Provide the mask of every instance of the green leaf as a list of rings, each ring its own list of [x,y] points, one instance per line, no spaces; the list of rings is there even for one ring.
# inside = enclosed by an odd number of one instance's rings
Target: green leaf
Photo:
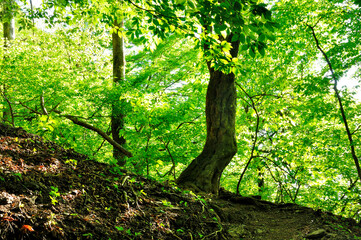
[[[276,41],[276,39],[275,35],[271,34],[273,35],[268,35],[267,38],[272,41],[274,41],[272,42]]]
[[[259,53],[264,57],[265,55],[265,51],[264,47],[259,45],[258,48]]]
[[[243,51],[248,50],[249,46],[248,44],[244,44],[242,47],[242,50],[245,50]]]
[[[263,42],[265,41],[266,37],[264,34],[260,34],[258,38],[258,41]]]
[[[234,34],[232,37],[231,42],[235,42],[239,39],[239,35],[238,34]]]
[[[267,27],[265,28],[272,32],[274,32],[274,30],[273,26],[269,23],[268,22],[263,26]]]
[[[237,0],[234,4],[233,9],[237,11],[241,11],[242,10],[242,6]]]
[[[246,38],[244,34],[240,34],[239,37],[239,39],[241,43],[245,43],[246,42]]]
[[[195,9],[196,9],[196,7],[193,1],[194,0],[188,0],[187,2],[190,8]]]
[[[255,50],[252,48],[250,48],[248,52],[249,52],[249,54],[253,59],[255,56]]]

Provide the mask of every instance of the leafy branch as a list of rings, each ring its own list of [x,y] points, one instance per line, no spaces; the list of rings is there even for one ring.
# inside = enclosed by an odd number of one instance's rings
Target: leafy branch
[[[40,115],[47,115],[52,112],[56,112],[60,116],[64,117],[70,120],[75,124],[81,126],[85,128],[93,131],[99,134],[102,138],[108,142],[116,148],[126,156],[129,157],[133,157],[132,153],[123,147],[118,143],[108,136],[108,134],[100,129],[80,119],[81,118],[76,116],[65,114],[61,114],[63,113],[55,108],[61,103],[58,104],[49,111],[47,111],[44,104],[44,99],[42,95],[40,98],[40,102],[42,109],[43,112],[40,112],[29,107],[23,103],[19,102],[20,104],[33,113]]]
[[[76,116],[65,114],[66,115],[62,115],[60,111],[57,110],[53,111],[57,113],[61,116],[66,118],[70,120],[75,124],[83,127],[93,131],[97,133],[104,139],[107,141],[121,152],[128,157],[132,157],[133,156],[132,153],[127,150],[118,143],[108,136],[105,132],[98,128],[80,119]]]

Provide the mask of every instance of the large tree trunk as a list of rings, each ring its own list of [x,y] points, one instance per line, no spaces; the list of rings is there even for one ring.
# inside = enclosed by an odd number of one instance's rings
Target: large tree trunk
[[[117,31],[112,34],[113,50],[113,81],[114,85],[113,85],[115,89],[119,88],[120,82],[125,80],[125,61],[124,42],[124,38],[119,36]],[[119,96],[116,94],[116,98],[112,105],[111,125],[111,129],[113,140],[119,144],[124,145],[126,141],[124,137],[120,136],[120,132],[124,127],[124,114],[122,110],[121,104],[119,101]],[[117,161],[119,165],[125,165],[126,161],[125,160],[125,155],[116,148],[114,146],[113,151],[113,156]],[[124,22],[123,19],[119,24],[117,21],[113,24],[121,29],[124,27]]]
[[[218,194],[220,179],[223,171],[230,162],[237,151],[235,132],[236,98],[235,77],[234,73],[226,74],[220,71],[215,71],[210,67],[210,79],[207,91],[206,104],[207,137],[204,148],[200,155],[195,159],[191,163],[181,174],[177,180],[177,184],[200,191]],[[238,46],[235,50],[238,52]]]
[[[15,21],[13,12],[14,4],[13,0],[7,0],[2,3],[3,5],[3,29],[4,45],[4,49],[8,48],[10,46],[10,42],[15,39]],[[14,122],[12,118],[11,109],[9,105],[9,101],[6,101],[7,93],[7,87],[5,82],[4,81],[2,88],[3,86],[3,94],[4,98],[3,109],[3,121],[5,122],[12,123],[14,126]],[[4,55],[5,60],[6,62],[6,55]]]

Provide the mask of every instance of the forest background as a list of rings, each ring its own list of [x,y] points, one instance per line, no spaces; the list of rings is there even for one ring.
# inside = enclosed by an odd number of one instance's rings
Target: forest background
[[[234,4],[242,1],[225,1],[229,6],[221,6],[220,1],[154,1],[153,5],[144,1],[56,1],[45,1],[38,8],[30,1],[3,1],[1,5],[4,37],[13,20],[17,34],[2,39],[0,66],[2,119],[12,125],[21,127],[87,155],[94,160],[118,165],[153,179],[174,181],[190,163],[202,151],[207,132],[205,110],[207,85],[210,77],[206,62],[213,61],[217,68],[234,74],[237,88],[236,131],[237,153],[222,173],[221,186],[228,190],[245,195],[260,195],[262,199],[278,202],[292,202],[329,211],[359,220],[361,190],[357,166],[360,154],[360,102],[356,93],[360,79],[361,1],[326,0],[322,1],[267,1],[267,5],[254,1],[249,3],[259,7],[250,10],[261,11],[258,23],[243,23],[242,33],[230,41],[220,40],[230,26],[213,29],[209,46],[219,45],[221,51],[204,52],[201,44],[205,37],[203,27],[194,15],[208,4],[230,11],[242,11]],[[112,127],[116,111],[121,111],[121,123],[118,129],[119,142],[133,157],[113,157],[116,151],[99,133],[89,130],[89,125],[115,139]],[[120,49],[125,58],[124,73],[115,81],[113,52],[115,37],[125,44]],[[231,42],[241,42],[239,57],[223,58],[217,54],[231,51]],[[190,17],[182,22],[171,22],[163,10],[178,10],[173,14]],[[342,79],[348,79],[355,87],[342,85]],[[267,16],[269,9],[272,13],[272,22]],[[193,24],[192,32],[187,28]]]

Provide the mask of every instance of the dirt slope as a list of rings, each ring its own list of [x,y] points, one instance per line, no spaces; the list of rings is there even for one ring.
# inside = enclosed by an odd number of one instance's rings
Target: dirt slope
[[[339,218],[330,214],[291,204],[279,205],[251,198],[236,196],[223,190],[218,198],[210,196],[198,196],[188,191],[183,191],[171,184],[161,183],[128,173],[115,167],[88,160],[86,156],[65,149],[53,143],[43,141],[40,137],[27,133],[23,130],[0,125],[0,239],[148,239],[271,239],[330,239],[361,239],[361,226],[352,220]]]

